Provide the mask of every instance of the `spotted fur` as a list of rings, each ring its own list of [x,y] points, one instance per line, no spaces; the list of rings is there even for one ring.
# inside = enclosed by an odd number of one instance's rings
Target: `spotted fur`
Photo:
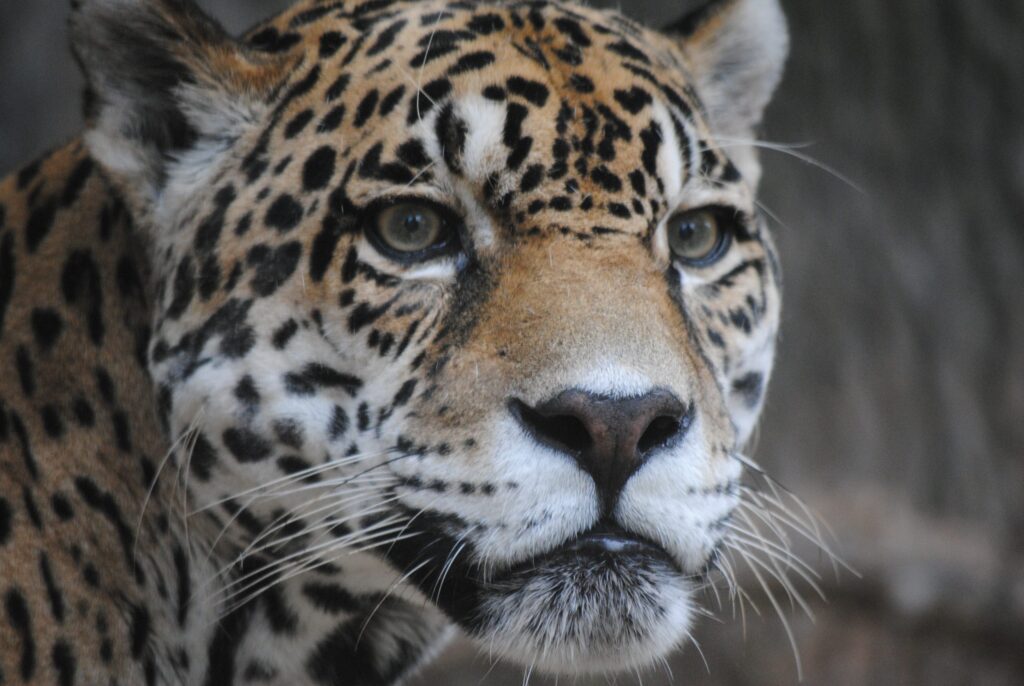
[[[740,498],[741,455],[762,406],[779,318],[779,273],[771,240],[754,201],[760,169],[749,142],[780,73],[786,50],[785,25],[775,0],[719,0],[659,34],[615,14],[562,3],[361,0],[302,2],[235,41],[186,0],[75,0],[72,43],[89,83],[85,135],[0,184],[0,563],[0,683],[242,684],[395,684],[440,650],[455,624],[493,653],[557,672],[607,671],[644,664],[675,648],[689,635],[702,577],[712,568]],[[611,402],[661,393],[686,410],[665,440],[613,492],[569,455],[532,436],[511,408],[539,406],[569,389]],[[449,207],[462,221],[459,253],[409,265],[389,259],[367,237],[367,207],[386,197],[417,197]],[[704,269],[672,260],[664,224],[676,211],[703,206],[728,207],[738,218],[727,255]],[[662,553],[649,558],[603,555],[588,562],[571,551],[575,538],[598,525],[611,525]]]

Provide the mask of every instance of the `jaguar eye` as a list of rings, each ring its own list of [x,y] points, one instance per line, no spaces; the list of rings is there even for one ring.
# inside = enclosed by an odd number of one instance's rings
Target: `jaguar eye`
[[[723,208],[709,207],[681,212],[673,216],[667,224],[669,246],[675,259],[688,266],[705,267],[717,261],[725,252],[730,240],[730,235],[727,229],[728,223],[727,210]]]
[[[419,200],[403,200],[385,205],[372,214],[368,229],[368,234],[377,247],[388,256],[401,261],[413,261],[427,259],[450,250],[456,243],[455,223],[448,212],[430,202]]]

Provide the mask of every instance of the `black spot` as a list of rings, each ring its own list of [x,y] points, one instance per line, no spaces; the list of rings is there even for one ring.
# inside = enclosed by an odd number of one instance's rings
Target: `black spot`
[[[355,333],[365,327],[374,323],[381,317],[387,313],[391,306],[391,302],[387,302],[377,307],[374,307],[366,303],[362,303],[355,308],[348,317],[348,329],[350,333]]]
[[[514,76],[508,79],[507,84],[508,91],[513,94],[518,95],[535,105],[542,108],[547,102],[549,95],[549,89],[542,83],[517,76]]]
[[[15,363],[19,378],[19,380],[23,393],[30,398],[35,392],[35,368],[31,355],[26,347],[19,345],[15,352]]]
[[[44,405],[40,412],[44,430],[47,435],[53,439],[59,439],[64,433],[64,424],[57,409],[51,405]]]
[[[507,107],[506,119],[503,131],[503,141],[507,146],[512,147],[522,138],[522,125],[528,114],[528,109],[520,103],[510,103]]]
[[[195,292],[196,282],[194,266],[191,257],[185,256],[178,265],[173,284],[173,296],[172,301],[167,311],[167,316],[173,320],[179,318],[187,308],[191,302]]]
[[[341,388],[354,397],[363,384],[362,380],[352,375],[344,373],[322,364],[316,363],[309,363],[301,371],[287,373],[284,378],[287,390],[292,394],[301,395],[311,395],[321,388]]]
[[[314,116],[313,109],[305,109],[294,116],[285,126],[284,135],[285,139],[292,139],[304,130]]]
[[[362,127],[370,118],[376,110],[379,99],[379,92],[375,89],[371,89],[363,98],[357,107],[353,125],[357,128]]]
[[[461,158],[468,133],[468,128],[465,122],[455,115],[453,105],[449,103],[444,106],[436,122],[436,136],[446,164],[453,171],[458,173],[461,169]]]
[[[347,73],[343,73],[337,77],[335,81],[328,88],[325,93],[325,98],[328,103],[340,97],[344,93],[351,81],[351,76]]]
[[[283,350],[291,339],[298,331],[298,323],[293,319],[289,319],[274,332],[272,338],[272,343],[277,350]]]
[[[108,405],[112,405],[115,401],[115,386],[112,378],[106,370],[102,367],[97,367],[95,371],[97,386],[102,398]]]
[[[89,477],[81,476],[75,479],[76,489],[86,505],[100,514],[113,526],[117,534],[125,558],[125,562],[130,569],[135,569],[132,547],[134,539],[134,530],[126,522],[123,517],[119,506],[111,494],[103,491]]]
[[[646,197],[646,180],[644,174],[639,170],[634,170],[629,175],[629,179],[633,190],[639,197]]]
[[[17,175],[17,188],[20,190],[24,190],[32,180],[34,180],[38,174],[41,164],[41,160],[36,160],[20,170]]]
[[[407,23],[403,18],[390,25],[381,32],[372,46],[366,51],[366,56],[369,57],[379,54],[391,46],[397,36]]]
[[[145,300],[145,292],[142,279],[136,267],[131,258],[126,255],[121,257],[118,261],[116,278],[119,291],[124,297],[129,298],[135,297],[143,301]]]
[[[537,188],[543,180],[545,169],[543,165],[536,164],[529,167],[524,174],[520,183],[520,190],[525,193],[533,190]]]
[[[252,221],[252,212],[248,212],[241,217],[235,228],[235,234],[238,236],[244,236],[251,229]]]
[[[282,194],[274,201],[268,209],[265,218],[267,225],[283,233],[289,231],[295,227],[303,217],[303,207],[291,196],[287,194]]]
[[[498,14],[486,14],[473,17],[467,24],[468,29],[482,35],[488,35],[495,32],[503,30],[506,26],[503,20]]]
[[[76,202],[82,189],[94,170],[94,163],[90,157],[84,157],[76,166],[69,177],[62,196],[61,202],[64,207],[69,207]]]
[[[234,391],[234,396],[251,411],[257,409],[260,403],[261,397],[252,376],[247,374],[236,384]]]
[[[360,609],[361,605],[355,597],[339,585],[319,582],[308,582],[302,586],[302,594],[320,611],[331,614],[350,613]]]
[[[302,247],[298,241],[291,241],[277,247],[259,263],[251,284],[254,293],[262,298],[273,294],[294,272],[297,266],[301,255]]]
[[[349,428],[350,422],[348,415],[342,407],[335,405],[332,414],[328,430],[329,438],[333,441],[343,437]]]
[[[740,396],[743,401],[748,407],[752,408],[756,407],[762,396],[764,387],[764,378],[762,374],[757,372],[751,372],[733,381],[732,386],[733,392]]]
[[[601,186],[605,190],[614,193],[616,193],[622,190],[622,182],[620,178],[612,173],[605,165],[600,165],[591,171],[591,178]]]
[[[583,62],[583,55],[579,46],[570,43],[563,47],[555,50],[554,53],[562,62],[575,67],[580,66]]]
[[[185,552],[180,546],[176,545],[173,551],[173,556],[177,580],[177,594],[178,610],[177,617],[179,626],[185,628],[192,593],[191,590],[191,577],[189,569],[189,561]]]
[[[56,199],[51,198],[36,207],[29,216],[25,229],[25,237],[26,247],[29,253],[34,253],[40,244],[52,229],[57,209]]]
[[[578,22],[574,20],[564,17],[560,17],[554,20],[555,27],[576,44],[582,47],[587,47],[591,45],[591,41]]]
[[[58,313],[52,309],[37,308],[32,311],[31,318],[31,324],[36,343],[42,350],[47,351],[54,346],[63,329],[63,321]]]
[[[566,196],[556,196],[550,200],[549,205],[552,209],[559,211],[568,211],[572,209],[572,200]]]
[[[131,617],[130,640],[130,649],[132,657],[137,660],[142,654],[148,643],[151,630],[151,620],[149,612],[145,607],[136,605],[132,607]]]
[[[290,419],[280,419],[273,422],[273,428],[276,438],[280,443],[296,450],[301,449],[304,443],[304,434],[301,426],[297,421]]]
[[[328,58],[332,56],[347,42],[347,38],[342,34],[338,32],[326,32],[320,37],[319,49],[321,58]]]
[[[635,115],[653,102],[652,96],[645,90],[635,86],[628,90],[617,89],[614,93],[614,97],[625,110]]]
[[[197,230],[194,242],[195,249],[201,253],[211,252],[215,248],[223,229],[227,210],[236,198],[236,192],[233,186],[227,185],[217,191],[214,200],[215,206],[209,215],[205,217]]]
[[[410,62],[410,66],[416,69],[420,69],[431,62],[444,56],[460,50],[460,46],[456,43],[431,43],[426,47],[414,56]]]
[[[23,461],[30,476],[34,480],[39,479],[39,471],[38,464],[35,458],[27,431],[20,417],[12,411],[10,421],[14,432],[21,446]]]
[[[105,331],[103,319],[103,297],[99,270],[89,250],[76,250],[70,254],[64,265],[61,278],[61,288],[66,302],[70,305],[84,307],[90,336],[93,343],[98,346],[102,344]]]
[[[399,85],[392,90],[382,99],[379,110],[379,116],[384,117],[391,113],[397,106],[407,90],[404,85]]]
[[[6,232],[0,241],[0,335],[3,331],[5,316],[13,294],[15,273],[14,256],[14,237],[12,232]]]
[[[494,63],[496,58],[492,52],[486,51],[477,51],[463,55],[449,70],[448,73],[454,76],[482,69]]]
[[[613,202],[608,204],[608,212],[614,216],[624,219],[630,219],[632,215],[629,209],[622,203]]]
[[[323,117],[317,128],[317,133],[327,133],[332,132],[338,128],[343,120],[346,112],[346,108],[344,104],[340,104],[332,109],[328,114]]]
[[[507,166],[510,170],[517,170],[527,158],[532,149],[533,141],[532,137],[527,136],[519,140],[515,145],[509,155],[506,162]]]
[[[126,414],[122,411],[117,411],[112,414],[112,419],[115,435],[116,444],[121,452],[128,453],[131,451],[131,441],[129,423]]]
[[[312,464],[296,456],[284,456],[276,460],[276,464],[281,471],[288,475],[292,475],[312,469]]]
[[[418,169],[426,167],[430,162],[422,143],[419,139],[412,139],[400,145],[396,152],[397,157],[400,161],[409,166]]]
[[[188,459],[188,471],[204,482],[208,482],[211,476],[213,468],[216,464],[217,458],[216,450],[202,432],[195,434],[193,441],[191,453]]]
[[[572,88],[576,91],[582,94],[587,94],[595,92],[595,85],[591,79],[583,75],[576,73],[571,76],[569,81]]]
[[[627,41],[623,39],[621,41],[608,45],[607,49],[626,58],[635,60],[645,64],[650,64],[650,60],[647,55]]]
[[[403,383],[392,402],[393,407],[399,407],[405,405],[411,398],[418,382],[418,379],[411,379]]]
[[[5,545],[10,539],[12,528],[13,513],[10,505],[5,498],[0,497],[0,546]]]
[[[198,284],[198,290],[203,301],[208,301],[218,289],[220,281],[221,273],[220,266],[217,258],[214,254],[206,255],[201,268]]]
[[[359,166],[359,173],[362,178],[371,178],[377,175],[380,169],[380,158],[383,148],[382,143],[377,143],[368,150],[363,156]]]
[[[45,552],[41,552],[39,561],[40,567],[40,573],[43,579],[49,601],[51,612],[55,620],[59,622],[63,622],[65,615],[65,602],[62,594],[55,580],[48,556]]]
[[[501,102],[507,100],[507,91],[500,86],[492,85],[487,87],[481,92],[484,98],[497,102]]]
[[[5,595],[4,603],[7,622],[19,637],[21,648],[18,671],[22,681],[27,682],[33,679],[36,667],[36,649],[35,642],[32,632],[31,619],[27,603],[21,591],[16,588],[10,588]]]
[[[331,146],[322,146],[309,156],[303,166],[303,184],[306,191],[318,190],[326,186],[332,178],[335,168],[336,152]]]
[[[43,527],[43,523],[41,514],[35,502],[32,489],[28,486],[24,486],[22,492],[23,505],[30,521],[36,529],[42,531]]]
[[[225,445],[237,460],[242,463],[258,462],[267,459],[272,454],[272,447],[270,443],[260,436],[249,429],[233,427],[224,431],[222,437]]]
[[[76,676],[77,662],[71,647],[65,640],[61,639],[55,642],[52,651],[52,658],[55,670],[57,674],[57,684],[60,686],[73,686]]]
[[[453,85],[447,78],[432,80],[421,88],[412,99],[410,103],[410,108],[407,119],[408,124],[413,125],[430,112],[434,105],[450,94]]]
[[[51,505],[52,509],[58,518],[62,521],[68,521],[74,517],[74,511],[70,502],[66,496],[58,492],[51,495]]]
[[[255,49],[262,52],[273,53],[284,52],[301,41],[301,35],[293,32],[282,34],[274,27],[269,27],[253,35],[249,40],[250,45]]]

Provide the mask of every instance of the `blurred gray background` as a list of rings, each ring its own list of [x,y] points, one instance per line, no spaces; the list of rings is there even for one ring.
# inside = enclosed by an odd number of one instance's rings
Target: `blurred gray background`
[[[787,280],[781,353],[755,457],[830,522],[843,555],[861,574],[839,573],[812,554],[829,601],[823,602],[804,586],[817,620],[787,608],[808,684],[926,684],[1019,685],[1024,683],[1024,3],[1019,0],[861,0],[841,2],[783,0],[791,21],[793,50],[785,82],[768,116],[766,140],[811,144],[798,150],[851,179],[858,190],[819,167],[780,153],[766,152],[762,199],[773,214]],[[66,47],[66,0],[0,0],[0,171],[11,170],[77,134],[81,83]],[[704,620],[696,634],[708,666],[691,646],[665,668],[642,674],[642,684],[796,684],[796,664],[780,622],[748,578],[747,584],[764,617],[733,618],[727,602],[720,621]],[[417,684],[462,686],[522,684],[522,668],[491,662],[460,642]],[[286,4],[288,0],[208,0],[200,2],[236,32]],[[659,26],[698,3],[691,0],[647,0],[619,5],[629,15]],[[631,674],[617,683],[641,683]],[[532,684],[555,683],[533,675]]]

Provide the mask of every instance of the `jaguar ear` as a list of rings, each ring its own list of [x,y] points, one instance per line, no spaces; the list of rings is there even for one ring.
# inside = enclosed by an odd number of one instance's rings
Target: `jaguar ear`
[[[189,0],[72,0],[71,45],[87,81],[85,111],[88,130],[85,138],[94,156],[143,204],[151,204],[159,197],[175,164],[204,169],[244,131],[261,117],[271,91],[280,76],[281,66],[251,54]]]
[[[708,111],[711,127],[717,135],[748,137],[760,122],[765,108],[780,81],[789,46],[787,24],[778,0],[713,0],[668,27],[664,30],[676,38],[689,62],[696,82],[696,89]]]

